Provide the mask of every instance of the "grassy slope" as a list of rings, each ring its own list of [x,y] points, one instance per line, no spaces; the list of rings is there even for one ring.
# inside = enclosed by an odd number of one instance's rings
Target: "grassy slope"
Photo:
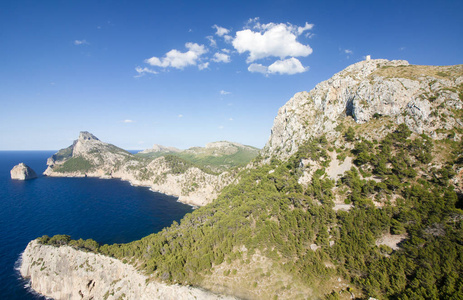
[[[218,173],[237,167],[245,166],[247,164],[258,155],[258,148],[251,148],[254,150],[239,148],[237,152],[232,154],[213,155],[213,149],[209,151],[204,151],[204,153],[178,152],[163,152],[141,153],[137,153],[136,156],[151,158],[156,158],[169,155],[178,157],[202,169],[209,170],[209,172]]]
[[[370,76],[372,77],[377,76],[381,76],[387,78],[406,78],[410,79],[417,80],[425,76],[430,76],[439,79],[455,79],[456,77],[463,76],[463,65],[443,66],[431,66],[409,65],[402,65],[404,66],[390,67],[388,66],[380,68],[374,72]]]

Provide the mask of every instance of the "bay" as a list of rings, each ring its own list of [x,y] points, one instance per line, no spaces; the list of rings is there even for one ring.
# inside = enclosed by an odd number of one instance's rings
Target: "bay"
[[[114,179],[82,178],[61,178],[40,176],[36,179],[25,181],[11,180],[9,172],[14,165],[23,162],[40,174],[45,170],[47,158],[57,151],[0,151],[0,283],[0,299],[43,299],[25,288],[26,281],[22,280],[15,268],[15,264],[29,241],[43,235],[68,234],[74,239],[85,239],[92,238],[101,244],[124,243],[136,240],[169,226],[174,220],[178,221],[187,213],[193,211],[190,206],[177,202],[177,198],[150,191],[148,187],[135,187],[126,182]]]

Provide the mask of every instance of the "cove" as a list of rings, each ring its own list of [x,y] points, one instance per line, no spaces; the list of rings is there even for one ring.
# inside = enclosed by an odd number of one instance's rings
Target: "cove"
[[[23,161],[30,166],[39,174],[44,170],[46,160],[53,152],[35,151],[24,151],[18,152],[0,151],[0,212],[0,229],[3,233],[0,237],[0,279],[2,283],[0,293],[2,299],[37,299],[24,289],[25,282],[20,279],[14,269],[14,264],[29,241],[43,235],[68,234],[74,239],[86,239],[91,238],[102,244],[127,243],[159,231],[177,221],[193,210],[191,206],[178,202],[176,197],[153,192],[147,187],[131,186],[129,182],[113,179],[41,177],[28,181],[14,181],[9,178],[9,171],[13,165]]]

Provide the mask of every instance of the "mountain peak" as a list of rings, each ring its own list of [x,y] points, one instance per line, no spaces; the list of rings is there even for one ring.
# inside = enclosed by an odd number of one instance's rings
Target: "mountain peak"
[[[156,144],[154,144],[152,148],[141,151],[140,153],[144,154],[153,153],[174,153],[181,152],[181,150],[174,147],[167,147],[162,145]]]
[[[224,148],[236,146],[237,147],[244,147],[243,145],[238,143],[226,141],[219,141],[215,142],[206,143],[205,148]]]
[[[95,140],[99,141],[99,139],[95,136],[89,132],[85,131],[81,131],[79,135],[79,136],[78,140],[80,141]]]
[[[300,144],[311,138],[325,134],[334,138],[341,134],[338,127],[344,118],[349,118],[357,124],[363,124],[386,116],[390,124],[374,134],[379,135],[395,125],[404,123],[416,134],[424,133],[438,139],[443,139],[448,136],[438,131],[444,128],[448,130],[463,126],[458,118],[454,118],[454,111],[462,110],[463,104],[462,97],[463,65],[449,66],[422,66],[410,65],[406,60],[397,60],[376,59],[362,61],[349,66],[329,79],[318,84],[309,92],[299,92],[280,109],[275,119],[270,138],[263,151],[264,155],[268,157],[275,155],[282,159],[286,159],[296,152]],[[444,118],[439,116],[449,116]]]

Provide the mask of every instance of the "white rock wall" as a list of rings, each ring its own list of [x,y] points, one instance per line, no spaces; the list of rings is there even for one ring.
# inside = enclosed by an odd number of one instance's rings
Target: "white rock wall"
[[[32,289],[41,294],[57,300],[64,299],[88,300],[93,299],[186,299],[203,299],[207,300],[218,299],[237,299],[232,297],[218,295],[196,288],[177,285],[169,285],[159,282],[149,281],[148,277],[136,271],[134,267],[112,258],[101,255],[76,250],[68,246],[57,247],[42,245],[35,240],[30,242],[23,254],[20,272],[24,278],[30,279]]]
[[[463,104],[455,90],[463,81],[463,77],[458,77],[455,81],[424,75],[416,80],[403,78],[399,75],[395,77],[379,76],[374,72],[384,67],[408,66],[409,62],[401,60],[393,61],[379,59],[375,60],[364,61],[351,65],[331,78],[320,83],[311,92],[299,92],[283,106],[279,110],[274,122],[270,137],[262,152],[264,156],[276,156],[281,159],[286,159],[296,152],[300,144],[312,137],[324,133],[329,137],[337,134],[334,129],[339,123],[340,118],[351,115],[357,123],[366,123],[377,113],[386,116],[391,116],[397,124],[404,123],[408,125],[411,130],[418,134],[425,133],[435,138],[446,138],[435,133],[436,129],[443,128],[450,129],[456,126],[462,126],[461,121],[449,117],[444,123],[439,116],[431,116],[432,112],[438,109],[445,114],[450,114],[453,109],[462,109]],[[434,95],[440,95],[431,103],[428,98]]]

